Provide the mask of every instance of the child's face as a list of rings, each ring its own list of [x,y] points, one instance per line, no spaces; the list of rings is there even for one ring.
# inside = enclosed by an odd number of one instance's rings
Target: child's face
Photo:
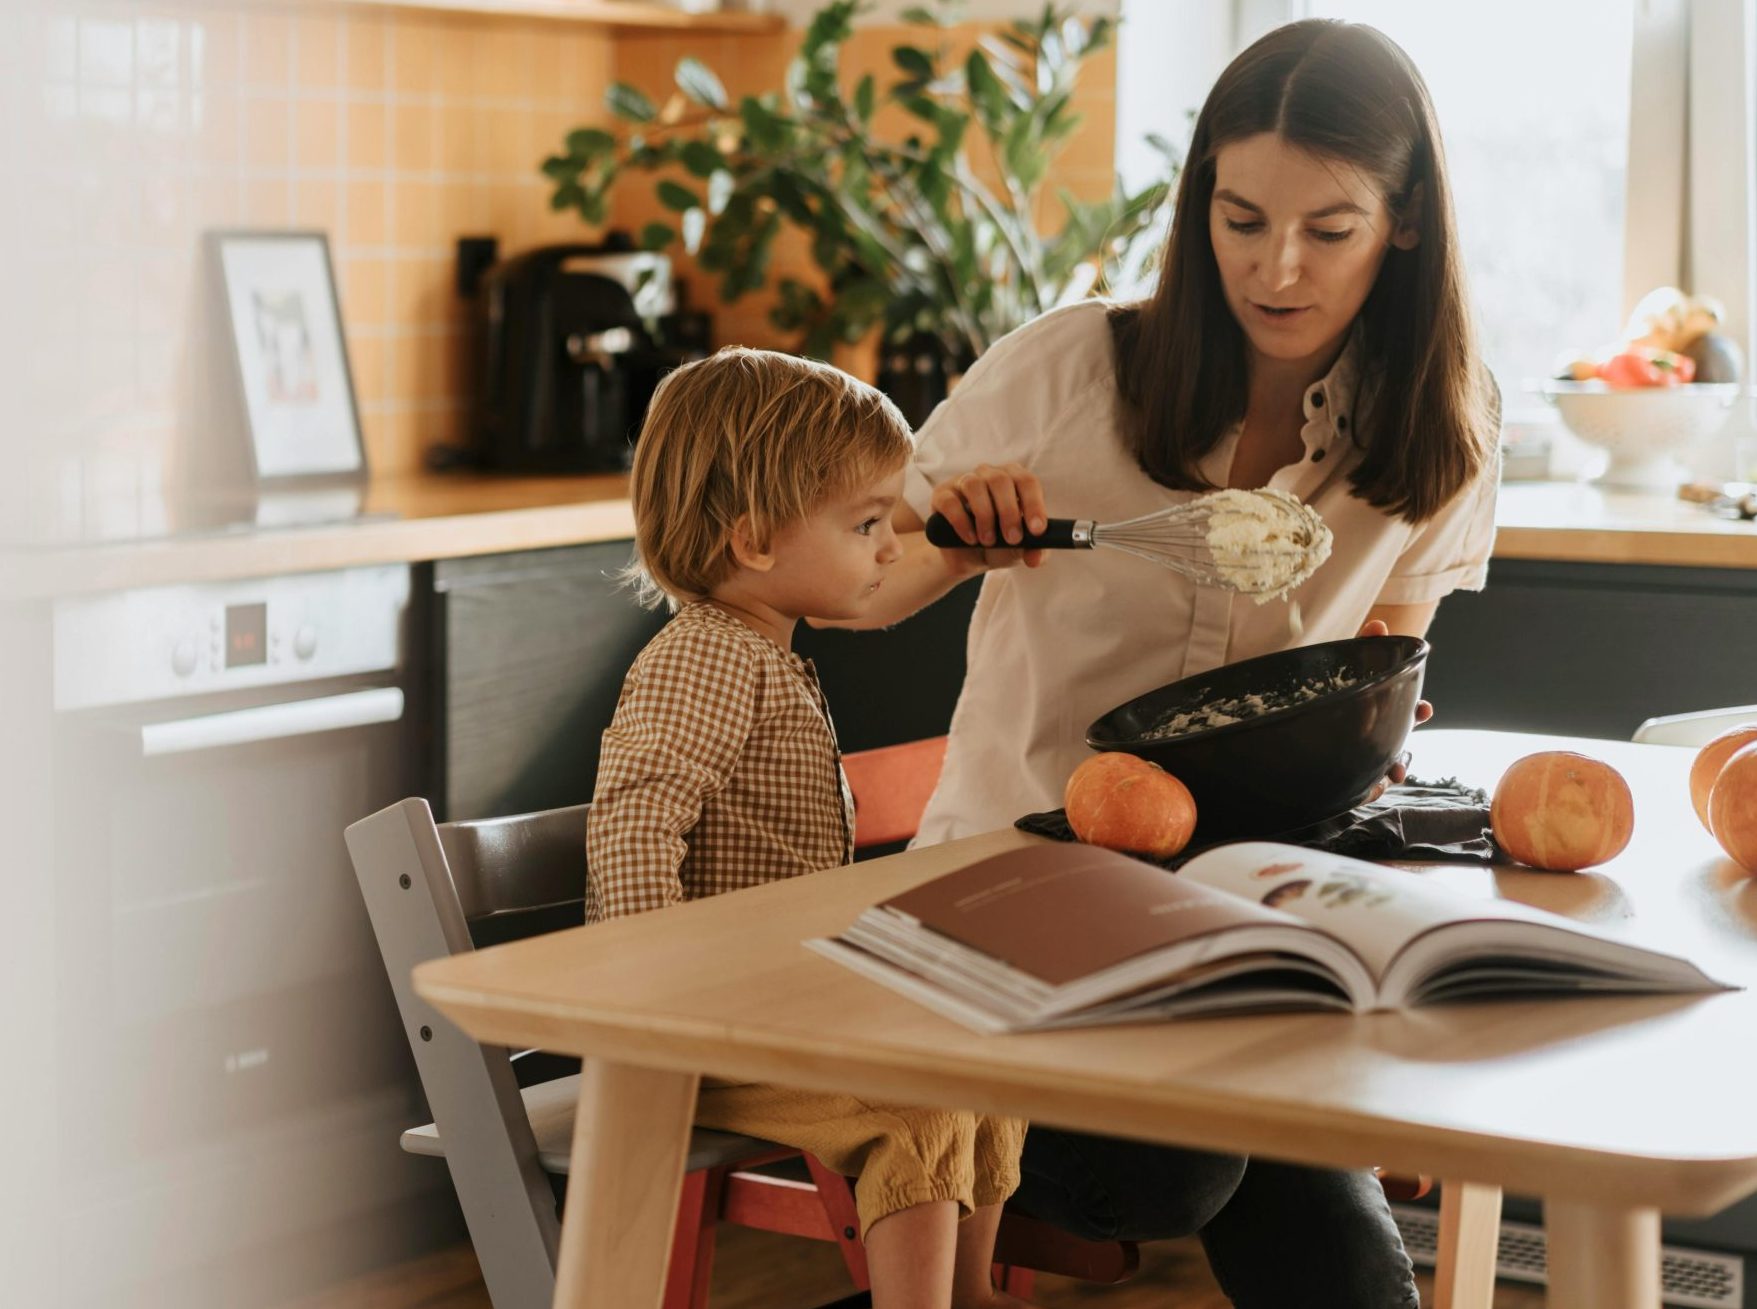
[[[901,495],[904,471],[900,468],[821,506],[805,519],[778,532],[770,549],[775,563],[763,578],[768,601],[783,612],[803,618],[852,619],[865,614],[891,565],[901,556],[901,548],[890,517]]]

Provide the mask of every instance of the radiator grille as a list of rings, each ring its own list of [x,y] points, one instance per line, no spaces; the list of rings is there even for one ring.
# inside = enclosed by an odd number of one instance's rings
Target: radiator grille
[[[1685,1309],[1742,1309],[1744,1302],[1744,1262],[1738,1257],[1671,1246],[1661,1246],[1661,1293],[1664,1304]],[[1547,1282],[1545,1233],[1540,1226],[1509,1221],[1501,1222],[1496,1271],[1499,1278],[1543,1284]],[[1438,1211],[1407,1205],[1390,1206],[1410,1256],[1418,1266],[1433,1267],[1437,1258]]]

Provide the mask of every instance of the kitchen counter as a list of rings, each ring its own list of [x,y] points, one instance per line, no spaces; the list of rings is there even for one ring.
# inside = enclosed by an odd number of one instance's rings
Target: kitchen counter
[[[1497,512],[1496,558],[1606,564],[1634,564],[1712,568],[1757,568],[1757,523],[1717,517],[1699,505],[1656,492],[1611,491],[1576,482],[1512,482],[1501,486]]]
[[[476,474],[417,474],[371,480],[356,517],[295,527],[243,525],[225,529],[50,549],[0,551],[0,596],[42,596],[242,578],[387,563],[410,563],[633,538],[634,527],[625,476],[499,477]]]
[[[417,474],[371,481],[359,518],[300,527],[245,527],[155,539],[0,552],[0,595],[41,596],[320,570],[365,564],[456,558],[631,538],[633,525],[624,476],[513,478],[452,474]],[[1757,569],[1757,524],[1720,519],[1697,506],[1660,494],[1605,491],[1578,483],[1508,483],[1501,489],[1496,559]]]

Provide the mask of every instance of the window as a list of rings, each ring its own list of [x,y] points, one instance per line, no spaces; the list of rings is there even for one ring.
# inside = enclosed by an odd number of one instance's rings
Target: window
[[[1500,383],[1510,421],[1543,404],[1524,387],[1547,375],[1561,350],[1593,348],[1614,338],[1623,325],[1625,253],[1634,0],[1478,0],[1466,9],[1393,0],[1308,0],[1308,14],[1365,22],[1383,31],[1409,54],[1429,86],[1444,140],[1463,250],[1487,358]]]

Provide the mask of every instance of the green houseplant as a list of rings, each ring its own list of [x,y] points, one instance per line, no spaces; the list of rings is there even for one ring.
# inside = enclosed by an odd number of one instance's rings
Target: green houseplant
[[[1087,203],[1058,188],[1059,221],[1052,232],[1040,227],[1040,198],[1053,179],[1053,163],[1080,121],[1070,104],[1082,61],[1111,42],[1115,28],[1108,18],[1081,19],[1068,4],[1046,3],[1038,16],[984,36],[961,62],[951,54],[948,28],[959,18],[957,0],[906,11],[926,39],[891,50],[896,75],[882,88],[871,74],[846,87],[839,63],[861,0],[831,0],[811,19],[781,90],[731,101],[718,77],[697,59],[680,60],[663,108],[640,89],[619,82],[606,96],[618,129],[580,128],[541,167],[553,184],[552,207],[575,210],[592,225],[606,222],[610,189],[623,174],[648,173],[674,222],[650,222],[638,236],[643,247],[660,251],[681,244],[717,282],[725,302],[766,285],[774,242],[787,225],[806,232],[821,282],[780,277],[771,319],[807,353],[826,358],[837,342],[857,342],[877,326],[887,344],[931,339],[951,361],[971,361],[1000,336],[1053,306],[1138,275],[1154,247],[1180,158],[1170,142],[1148,138],[1166,158],[1165,177],[1133,192],[1118,184],[1105,199]],[[902,107],[915,128],[900,140],[879,139],[874,116],[887,101]],[[972,147],[985,148],[994,166],[979,169]]]

